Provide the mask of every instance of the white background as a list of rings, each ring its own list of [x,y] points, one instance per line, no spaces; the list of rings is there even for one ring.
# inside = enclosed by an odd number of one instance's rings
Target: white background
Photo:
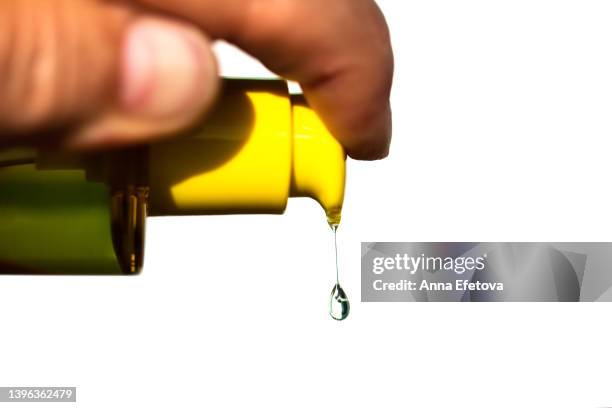
[[[612,2],[602,1],[384,1],[379,2],[390,23],[396,56],[396,75],[393,95],[394,137],[390,158],[374,163],[349,162],[346,204],[339,236],[342,281],[353,303],[350,319],[337,324],[327,316],[327,298],[334,279],[332,238],[319,207],[310,200],[291,201],[285,216],[230,216],[150,219],[145,271],[139,277],[1,277],[0,385],[77,385],[79,407],[373,406],[400,407],[612,407],[612,304],[360,304],[360,241],[612,240],[611,147],[609,141],[612,130]],[[223,45],[219,49],[224,73],[251,76],[262,69]]]

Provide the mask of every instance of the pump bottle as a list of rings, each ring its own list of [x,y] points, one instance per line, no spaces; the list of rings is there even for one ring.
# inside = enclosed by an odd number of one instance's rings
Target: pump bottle
[[[343,201],[345,180],[345,152],[301,96],[290,95],[283,80],[257,80],[225,79],[216,105],[203,121],[189,131],[163,142],[121,150],[86,154],[71,154],[25,148],[0,151],[0,273],[55,274],[138,274],[143,266],[146,217],[151,216],[257,213],[284,213],[289,197],[311,197],[323,207],[330,224],[339,223]]]

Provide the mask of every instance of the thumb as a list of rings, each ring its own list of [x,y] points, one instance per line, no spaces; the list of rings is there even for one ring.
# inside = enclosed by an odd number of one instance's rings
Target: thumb
[[[216,64],[208,41],[201,31],[184,22],[145,13],[120,3],[91,0],[57,0],[52,2],[36,0],[22,0],[15,2],[0,1],[0,122],[0,142],[53,144],[77,148],[95,148],[142,142],[172,134],[192,123],[211,105],[218,87]]]

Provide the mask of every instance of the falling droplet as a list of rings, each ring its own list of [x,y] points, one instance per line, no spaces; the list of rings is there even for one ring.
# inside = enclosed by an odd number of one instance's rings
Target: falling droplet
[[[336,320],[343,320],[347,318],[349,314],[350,310],[350,304],[348,298],[346,294],[340,285],[336,283],[333,288],[330,296],[330,300],[329,313],[332,318]]]
[[[329,224],[334,234],[334,244],[336,268],[336,282],[333,288],[330,296],[329,313],[332,318],[336,320],[343,320],[348,317],[350,310],[350,304],[346,294],[339,282],[338,254],[337,243],[337,234],[338,224]]]

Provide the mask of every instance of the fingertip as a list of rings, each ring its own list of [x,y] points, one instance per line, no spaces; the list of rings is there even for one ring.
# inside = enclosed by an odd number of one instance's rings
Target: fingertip
[[[380,160],[386,158],[389,154],[389,143],[368,143],[370,144],[356,148],[352,148],[347,151],[348,156],[355,160],[366,161],[371,161]]]
[[[120,106],[130,113],[158,119],[179,115],[188,116],[200,111],[202,105],[209,101],[215,90],[212,86],[216,75],[216,63],[207,38],[199,31],[185,23],[150,17],[137,19],[126,31],[122,51],[120,91]]]
[[[125,31],[120,54],[117,100],[113,106],[85,125],[71,138],[66,142],[67,148],[82,149],[112,147],[146,142],[173,135],[190,125],[205,113],[214,101],[219,89],[216,61],[208,40],[201,31],[186,23],[155,17],[139,17],[129,24]]]
[[[388,103],[384,110],[377,114],[376,117],[366,121],[365,125],[360,127],[361,131],[357,131],[348,134],[341,140],[345,146],[347,153],[352,159],[369,161],[385,159],[389,154],[392,135],[392,119],[390,107]]]

